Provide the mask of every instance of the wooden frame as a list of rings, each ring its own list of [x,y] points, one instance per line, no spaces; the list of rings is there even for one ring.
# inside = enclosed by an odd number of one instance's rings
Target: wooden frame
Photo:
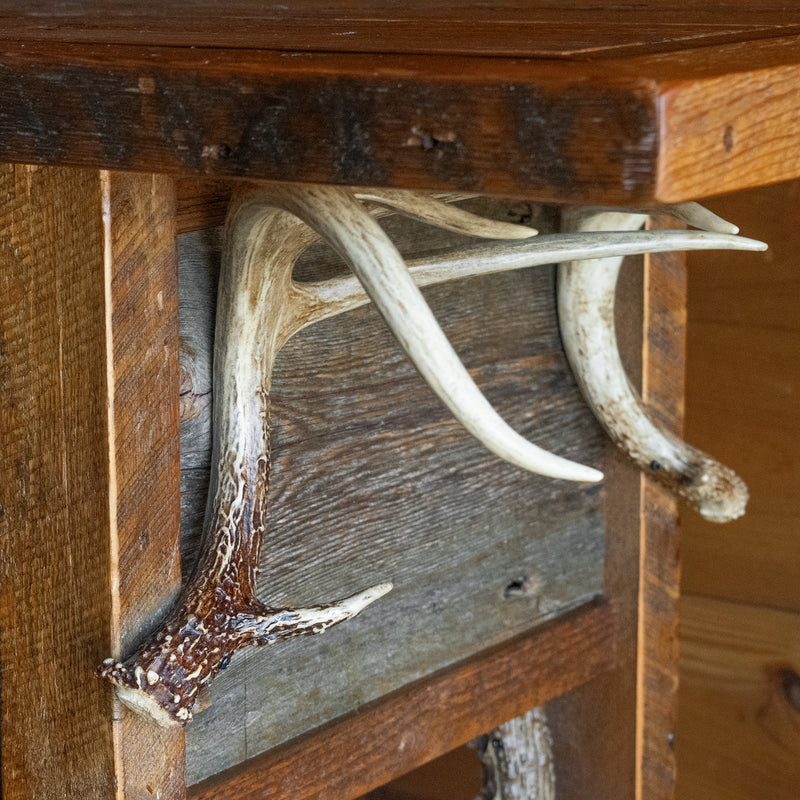
[[[559,203],[647,204],[679,201],[800,176],[800,135],[795,120],[800,79],[800,18],[794,11],[777,20],[768,0],[723,21],[698,2],[676,28],[640,3],[619,26],[616,5],[600,12],[577,0],[567,4],[568,34],[549,40],[564,20],[536,8],[512,37],[473,10],[461,17],[465,36],[459,45],[439,46],[417,11],[394,27],[355,14],[355,40],[336,39],[346,18],[309,16],[283,27],[274,18],[239,16],[220,32],[206,3],[189,39],[177,14],[140,2],[143,25],[130,27],[124,14],[99,27],[90,1],[84,18],[30,16],[22,6],[5,13],[0,42],[0,162],[0,181],[0,372],[5,394],[0,421],[0,699],[3,796],[185,797],[181,732],[161,733],[120,712],[101,683],[87,677],[104,656],[127,649],[171,602],[179,588],[178,365],[175,234],[224,214],[231,179],[259,179],[376,185],[530,196]],[[191,798],[259,796],[266,781],[282,797],[353,797],[538,704],[549,701],[560,797],[662,798],[672,794],[678,567],[676,511],[673,502],[612,453],[608,457],[606,591],[595,603],[188,789]],[[643,396],[667,424],[680,426],[685,281],[680,257],[647,257],[643,283],[629,275],[627,308],[644,310],[622,320],[631,372],[641,363]],[[185,191],[184,180],[210,179],[200,195]],[[356,764],[324,776],[321,764]],[[270,35],[268,48],[247,37]]]
[[[8,166],[6,196],[42,218],[43,234],[74,242],[74,255],[50,238],[49,251],[36,240],[38,270],[17,273],[20,289],[6,293],[6,318],[24,319],[28,337],[48,312],[73,323],[68,335],[55,329],[28,358],[54,364],[45,390],[62,396],[62,411],[53,415],[48,404],[24,416],[4,415],[10,466],[39,442],[61,441],[60,466],[37,493],[4,498],[3,564],[19,566],[32,546],[29,532],[40,511],[35,499],[55,490],[67,492],[70,472],[85,473],[87,458],[95,463],[96,478],[83,492],[96,507],[78,542],[46,524],[40,528],[45,557],[19,576],[31,586],[41,585],[49,563],[70,564],[69,578],[20,607],[18,589],[3,581],[3,789],[7,798],[30,796],[29,767],[33,754],[25,742],[51,741],[49,720],[36,736],[8,738],[12,728],[37,724],[17,702],[36,674],[46,697],[51,675],[41,643],[60,607],[82,612],[91,623],[78,638],[94,642],[81,657],[96,658],[108,647],[125,648],[158,616],[177,590],[177,360],[174,234],[175,208],[170,181],[150,176]],[[616,752],[610,761],[596,746],[583,753],[580,781],[597,787],[605,774],[609,790],[625,797],[635,784],[624,779],[626,753],[646,765],[645,750],[666,739],[664,719],[650,718],[650,708],[670,708],[649,691],[651,652],[673,632],[675,609],[654,603],[650,581],[639,582],[636,565],[658,542],[674,542],[672,509],[659,490],[641,486],[638,474],[612,453],[608,495],[609,536],[605,598],[451,670],[430,677],[359,712],[189,789],[189,797],[255,797],[267,779],[278,797],[316,797],[322,781],[336,797],[354,797],[438,755],[513,716],[584,684],[553,706],[556,749],[565,747],[564,730],[575,747],[578,728],[590,737],[599,723],[585,720],[586,698],[611,691],[619,704],[602,724],[606,736],[591,738]],[[61,642],[49,655],[61,669],[66,714],[75,733],[57,747],[60,767],[45,770],[36,785],[50,789],[63,777],[70,791],[92,796],[116,781],[126,797],[158,786],[162,797],[183,797],[182,732],[159,733],[130,715],[112,714],[110,694],[67,666],[74,629],[65,626]],[[681,345],[663,336],[682,303],[681,272],[673,257],[648,257],[646,317],[651,322],[645,367],[645,392],[661,387],[663,404],[672,396],[675,376],[665,372]],[[14,373],[11,409],[30,395],[28,362],[8,346],[23,347],[25,338],[6,327],[7,364]],[[84,282],[46,281],[34,291],[45,257],[85,268],[87,254],[91,265]],[[641,353],[641,318],[624,320],[630,357]],[[637,652],[637,628],[648,618],[648,633],[667,628]],[[674,597],[675,571],[668,569],[653,586]],[[359,741],[358,767],[346,770],[333,769]],[[103,407],[110,409],[103,436],[91,427]],[[642,284],[634,277],[630,292],[633,307],[641,303]],[[87,751],[83,729],[105,732]],[[62,425],[72,414],[80,427],[65,439]],[[158,385],[159,393],[142,395],[141,385]],[[30,294],[53,298],[31,307]],[[657,781],[662,790],[669,785],[669,768]],[[652,781],[646,770],[639,773],[644,784]],[[97,578],[86,580],[90,563]],[[6,282],[13,269],[5,262]]]

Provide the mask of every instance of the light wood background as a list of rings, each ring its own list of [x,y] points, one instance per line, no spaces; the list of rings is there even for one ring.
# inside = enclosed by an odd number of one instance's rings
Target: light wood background
[[[738,470],[750,487],[751,497],[746,517],[721,528],[686,511],[683,520],[683,594],[681,612],[681,678],[677,740],[679,800],[793,800],[800,795],[800,493],[796,487],[800,474],[800,270],[798,266],[800,231],[796,221],[800,182],[791,182],[714,199],[706,205],[740,225],[743,233],[768,241],[771,250],[759,258],[709,253],[690,256],[689,282],[686,437]]]

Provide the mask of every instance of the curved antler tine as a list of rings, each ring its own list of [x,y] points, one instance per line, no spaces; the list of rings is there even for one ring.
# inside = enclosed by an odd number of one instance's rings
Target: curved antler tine
[[[682,221],[695,228],[706,231],[727,234],[739,234],[739,227],[724,219],[698,203],[694,202],[686,203],[665,205],[656,209],[653,213],[664,213]]]
[[[634,208],[595,206],[577,207],[571,208],[565,213],[572,221],[572,225],[579,225],[581,220],[596,217],[601,214],[618,213],[623,215],[636,214],[642,214],[651,216],[664,215],[672,217],[700,230],[716,233],[733,235],[738,234],[739,230],[738,226],[722,218],[700,204],[695,202],[667,204],[652,207]]]
[[[650,420],[640,399],[629,383],[619,356],[614,324],[614,297],[622,258],[603,258],[586,261],[562,263],[559,270],[559,319],[566,352],[588,403],[613,440],[644,470],[684,498],[707,519],[719,522],[729,521],[743,515],[747,499],[747,487],[733,471],[659,427]],[[576,218],[567,214],[564,225],[581,230],[639,228],[645,220],[644,215],[603,212],[588,217],[579,213]]]
[[[383,189],[365,189],[360,187],[353,189],[354,196],[360,199],[386,206],[402,214],[450,231],[466,235],[490,239],[524,239],[538,234],[537,230],[526,226],[488,219],[469,212],[430,195],[414,191]]]
[[[319,232],[345,259],[423,377],[461,423],[490,450],[506,460],[530,471],[553,477],[579,481],[598,481],[603,477],[599,471],[572,462],[542,450],[520,436],[501,419],[474,383],[444,334],[410,275],[399,253],[374,220],[347,190],[323,186],[283,186],[275,188],[274,202],[298,216]]]

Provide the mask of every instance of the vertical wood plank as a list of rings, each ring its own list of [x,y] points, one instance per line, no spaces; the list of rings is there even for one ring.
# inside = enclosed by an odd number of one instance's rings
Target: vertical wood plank
[[[114,705],[110,691],[93,674],[104,657],[128,648],[172,600],[180,582],[177,541],[179,520],[177,275],[174,248],[174,204],[170,183],[153,177],[49,168],[0,167],[0,384],[2,388],[0,482],[0,663],[2,667],[2,794],[5,799],[182,797],[183,793],[182,736],[154,731]]]
[[[677,709],[679,634],[680,539],[677,503],[669,493],[642,474],[641,533],[637,676],[637,797],[647,800],[668,800],[674,796],[676,779],[674,744]],[[678,435],[682,433],[684,385],[684,356],[686,345],[686,256],[683,252],[645,255],[644,371],[642,385],[642,396],[652,415],[667,429]],[[651,219],[650,229],[674,227]]]
[[[675,725],[678,658],[678,594],[679,580],[677,507],[671,497],[628,464],[616,451],[606,461],[607,523],[605,592],[616,611],[615,651],[615,670],[548,704],[548,714],[553,729],[557,792],[562,800],[586,797],[645,800],[666,800],[674,795],[675,771],[673,744]],[[682,254],[645,255],[643,272],[627,269],[621,276],[617,302],[617,326],[621,352],[633,384],[641,384],[643,398],[656,418],[670,429],[680,433],[683,408],[686,291],[685,258]]]
[[[177,254],[175,239],[175,199],[172,181],[164,176],[105,172],[101,173],[106,244],[106,292],[110,329],[109,339],[110,363],[113,367],[111,499],[113,506],[111,535],[117,563],[116,583],[112,581],[112,651],[115,656],[126,653],[157,624],[177,596],[180,586],[179,352]],[[157,796],[162,800],[177,800],[185,795],[183,730],[161,730],[115,703],[118,769],[125,800]]]
[[[111,616],[109,602],[109,526],[103,266],[103,236],[98,172],[1,166],[0,175],[0,377],[3,396],[0,414],[0,657],[2,665],[2,791],[4,799],[114,798],[113,730],[109,696],[93,672],[108,651]]]
[[[608,442],[604,468],[606,534],[604,592],[614,612],[614,629],[606,645],[613,659],[613,669],[573,691],[548,703],[547,712],[552,734],[558,800],[582,800],[587,797],[603,800],[635,800],[636,774],[637,631],[639,576],[638,567],[642,534],[640,520],[641,484],[638,471],[614,445]],[[617,333],[621,354],[630,379],[635,386],[641,385],[643,369],[643,275],[641,259],[629,259],[623,266],[617,291]]]

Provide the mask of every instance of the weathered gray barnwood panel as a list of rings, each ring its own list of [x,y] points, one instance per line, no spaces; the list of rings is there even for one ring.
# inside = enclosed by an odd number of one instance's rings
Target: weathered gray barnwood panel
[[[517,634],[591,598],[602,590],[603,532],[599,487],[583,487],[530,475],[498,460],[463,431],[420,379],[370,306],[313,326],[293,339],[279,356],[273,380],[271,506],[259,585],[261,598],[276,605],[316,604],[389,579],[395,590],[352,622],[315,637],[242,653],[210,688],[206,707],[187,730],[187,779],[190,784],[287,740],[393,690]],[[543,447],[595,466],[602,460],[603,436],[581,399],[563,355],[556,324],[553,269],[541,268],[482,278],[428,289],[425,294],[455,347],[490,400],[516,429]],[[219,260],[219,232],[207,231],[180,237],[185,386],[182,442],[184,571],[190,569],[199,540],[209,468],[210,347],[215,275]],[[414,254],[448,245],[450,236],[391,218],[394,239]],[[316,250],[295,271],[305,279],[326,277],[343,268],[329,255]],[[540,229],[553,224],[545,209],[532,209]]]

